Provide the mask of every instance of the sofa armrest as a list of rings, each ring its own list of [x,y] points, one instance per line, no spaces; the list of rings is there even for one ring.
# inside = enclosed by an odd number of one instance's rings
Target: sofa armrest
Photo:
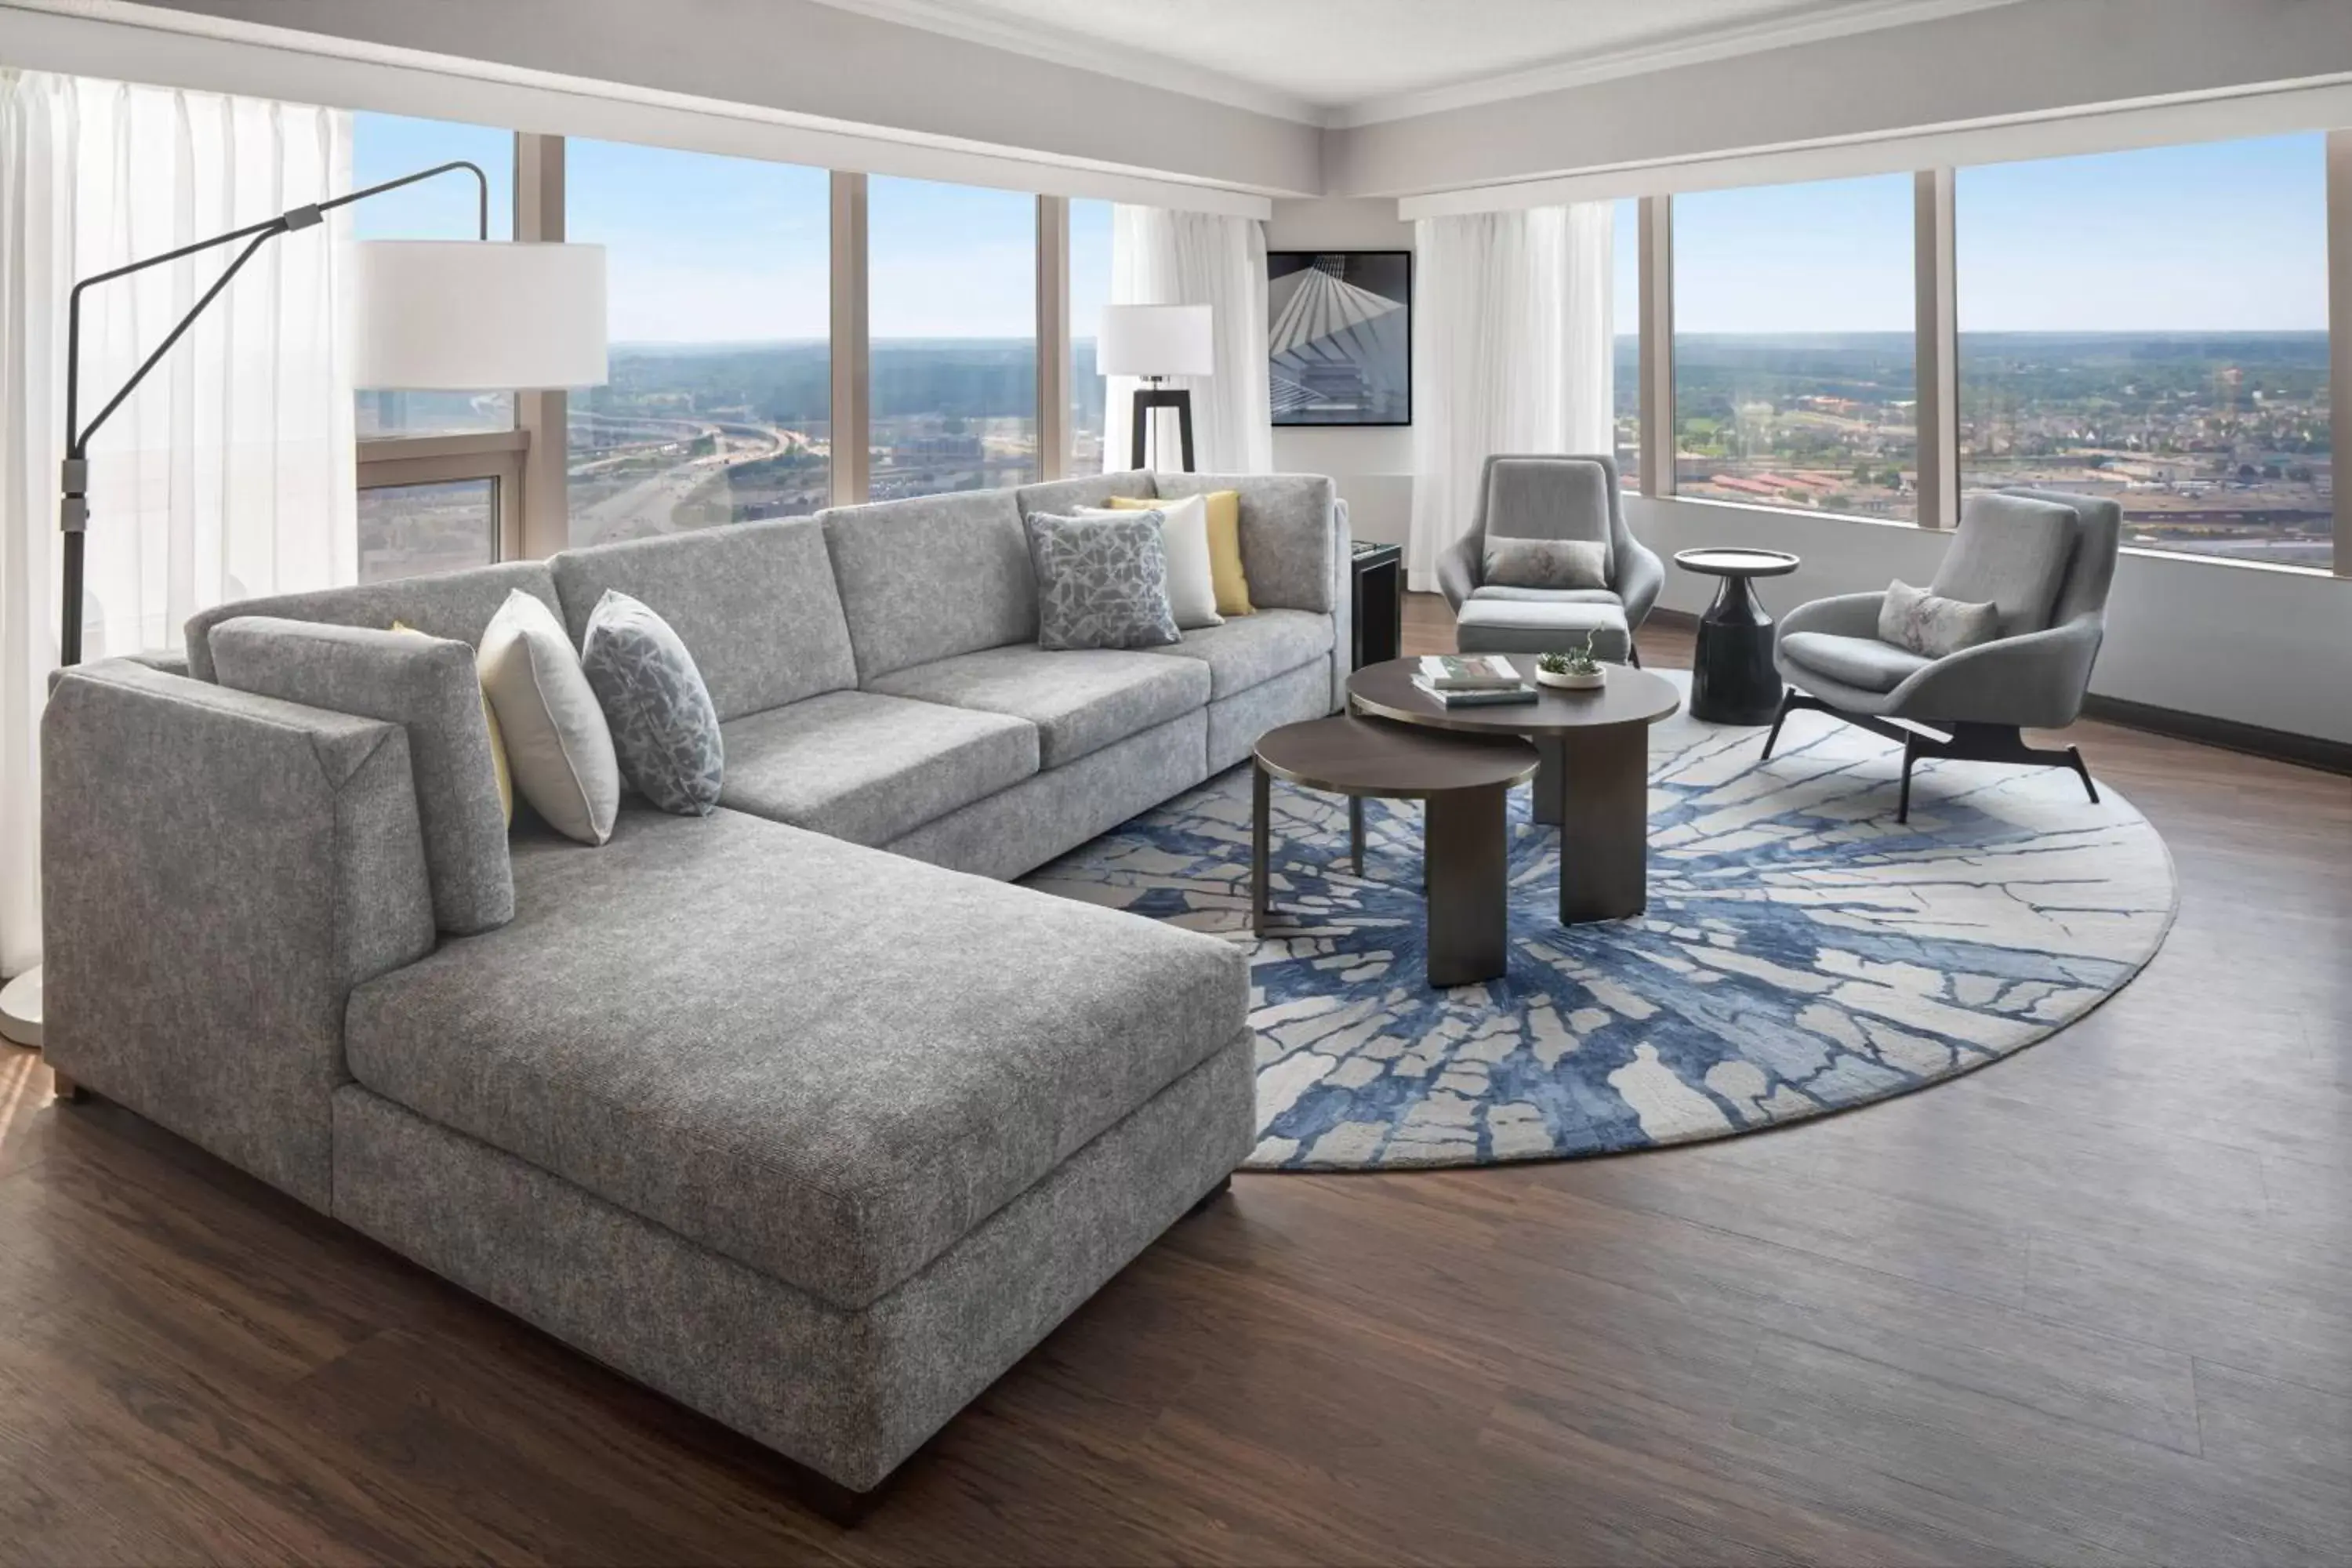
[[[1664,582],[1664,568],[1657,554],[1628,532],[1617,566],[1615,590],[1622,603],[1629,632],[1638,630],[1654,606]]]
[[[1478,585],[1481,574],[1480,536],[1474,533],[1463,536],[1440,551],[1436,559],[1436,572],[1439,588],[1457,613]]]
[[[331,1202],[331,1093],[347,1077],[342,1054],[344,1004],[353,984],[422,958],[435,944],[434,922],[406,738],[403,727],[264,699],[116,658],[67,671],[48,700],[42,721],[42,838],[46,1053],[58,1069],[317,1207]]]
[[[2078,716],[2104,633],[2103,616],[2092,612],[2053,627],[1980,644],[1939,659],[1909,677],[1888,696],[1886,713],[1922,721],[1980,722],[2048,729],[2065,728]]]
[[[1780,620],[1777,636],[1782,637],[1797,632],[1815,632],[1839,636],[1875,637],[1885,591],[1874,591],[1812,600],[1796,606]]]

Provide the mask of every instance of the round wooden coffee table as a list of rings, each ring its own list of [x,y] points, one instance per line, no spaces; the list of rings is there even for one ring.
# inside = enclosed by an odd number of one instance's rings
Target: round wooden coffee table
[[[1632,918],[1646,909],[1647,815],[1647,727],[1676,712],[1682,700],[1675,686],[1654,673],[1625,666],[1607,666],[1606,685],[1593,691],[1539,687],[1536,703],[1448,709],[1413,685],[1419,660],[1400,659],[1365,667],[1349,677],[1348,689],[1353,710],[1393,721],[1467,735],[1520,735],[1534,740],[1541,763],[1534,785],[1534,819],[1560,827],[1559,919],[1566,923]],[[1532,656],[1508,655],[1524,679],[1534,681],[1537,661]]]
[[[1269,925],[1269,784],[1276,777],[1314,790],[1346,795],[1349,802],[1351,858],[1358,877],[1363,869],[1363,798],[1424,800],[1423,865],[1428,981],[1437,988],[1471,984],[1502,975],[1507,963],[1507,793],[1537,772],[1538,754],[1528,742],[1507,735],[1445,734],[1346,715],[1284,725],[1261,736],[1254,750],[1252,909],[1254,931],[1264,936]]]

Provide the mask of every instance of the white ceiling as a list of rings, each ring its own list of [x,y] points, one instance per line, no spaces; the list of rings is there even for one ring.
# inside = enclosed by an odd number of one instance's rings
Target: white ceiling
[[[1136,76],[1169,88],[1317,123],[1362,123],[1704,58],[1713,58],[2000,5],[2018,0],[824,0],[833,5],[1065,63]]]

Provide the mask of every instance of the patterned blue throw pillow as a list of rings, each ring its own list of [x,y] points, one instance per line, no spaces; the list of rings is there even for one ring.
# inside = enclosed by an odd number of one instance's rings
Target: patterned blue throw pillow
[[[1026,520],[1041,609],[1038,645],[1045,649],[1138,648],[1176,644],[1181,640],[1170,604],[1162,514],[1155,510],[1085,518],[1036,513]]]
[[[639,600],[607,589],[589,618],[581,656],[582,666],[604,711],[624,779],[659,809],[677,815],[707,816],[717,805],[721,788],[723,756],[719,720],[703,679],[685,645],[664,619]]]

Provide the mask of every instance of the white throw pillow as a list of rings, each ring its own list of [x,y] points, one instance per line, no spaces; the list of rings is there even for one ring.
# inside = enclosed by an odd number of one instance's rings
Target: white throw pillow
[[[476,658],[481,683],[499,721],[515,788],[552,827],[577,841],[600,846],[610,838],[617,811],[621,785],[614,747],[601,705],[562,624],[541,601],[520,590],[511,592],[485,631]]]
[[[1223,617],[1218,613],[1209,544],[1206,496],[1196,495],[1156,501],[1151,505],[1162,517],[1162,542],[1167,563],[1167,593],[1173,619],[1181,631],[1223,625]],[[1082,518],[1133,518],[1133,510],[1080,508],[1074,514]]]

